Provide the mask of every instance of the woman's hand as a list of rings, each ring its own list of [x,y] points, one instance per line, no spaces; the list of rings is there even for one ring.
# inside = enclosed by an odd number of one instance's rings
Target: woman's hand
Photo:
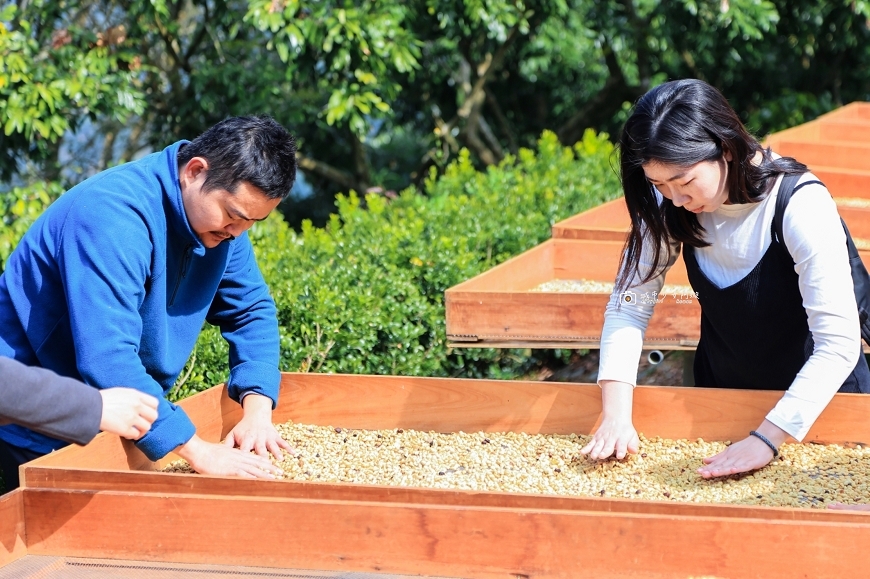
[[[630,420],[626,422],[616,419],[605,418],[591,440],[580,452],[594,459],[605,459],[615,454],[617,459],[623,459],[627,453],[637,454],[639,445],[639,438]]]
[[[593,459],[606,459],[615,453],[618,459],[624,458],[627,453],[637,453],[639,444],[638,435],[632,424],[633,385],[627,383],[614,381],[601,381],[602,395],[602,421],[590,442],[581,450],[581,454],[588,455]]]
[[[774,457],[772,450],[760,439],[754,436],[750,436],[730,445],[723,451],[713,456],[704,459],[705,465],[696,471],[705,479],[752,471],[763,467],[770,463]],[[778,448],[789,435],[769,421],[765,420],[757,430]]]

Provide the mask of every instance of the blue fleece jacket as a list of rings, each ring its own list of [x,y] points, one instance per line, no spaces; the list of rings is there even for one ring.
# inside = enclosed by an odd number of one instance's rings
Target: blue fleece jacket
[[[30,365],[41,366],[99,388],[118,386],[134,387],[159,398],[158,419],[137,445],[151,460],[156,460],[192,438],[195,428],[184,412],[163,398],[175,382],[193,348],[205,320],[218,326],[229,345],[229,394],[236,400],[246,393],[264,394],[277,403],[279,341],[275,306],[255,260],[250,240],[246,234],[207,250],[192,231],[183,208],[176,157],[183,140],[145,158],[99,173],[66,192],[32,225],[10,257],[0,281],[0,354]],[[67,444],[16,425],[0,426],[0,440],[44,454]]]

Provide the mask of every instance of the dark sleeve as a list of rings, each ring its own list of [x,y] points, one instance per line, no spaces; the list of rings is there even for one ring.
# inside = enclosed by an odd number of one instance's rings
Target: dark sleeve
[[[10,422],[29,428],[45,435],[80,444],[86,444],[98,433],[102,414],[102,399],[98,390],[74,379],[62,377],[49,370],[27,366],[9,358],[0,357],[0,423]]]

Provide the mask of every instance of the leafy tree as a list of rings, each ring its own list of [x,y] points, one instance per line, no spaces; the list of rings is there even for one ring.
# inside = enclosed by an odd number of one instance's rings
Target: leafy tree
[[[131,115],[144,112],[145,103],[137,81],[141,60],[123,45],[127,34],[124,26],[104,27],[77,12],[83,8],[79,2],[63,6],[47,0],[33,0],[23,12],[13,4],[6,4],[0,12],[0,124],[3,130],[0,140],[0,176],[7,180],[27,162],[44,162],[48,176],[57,178],[59,170],[58,152],[60,139],[69,131],[74,131],[87,119],[110,118],[122,123]]]
[[[753,129],[761,134],[809,119],[847,101],[870,98],[868,1],[703,0],[306,0],[37,0],[7,5],[0,14],[0,120],[4,129],[0,150],[0,167],[7,178],[18,170],[42,179],[71,181],[181,138],[190,138],[227,115],[269,113],[300,136],[300,167],[329,207],[336,192],[401,189],[413,182],[420,185],[432,166],[442,169],[465,147],[477,167],[492,165],[525,146],[530,147],[545,128],[556,131],[563,145],[577,142],[586,126],[616,134],[632,101],[655,84],[671,78],[699,77],[722,89]]]

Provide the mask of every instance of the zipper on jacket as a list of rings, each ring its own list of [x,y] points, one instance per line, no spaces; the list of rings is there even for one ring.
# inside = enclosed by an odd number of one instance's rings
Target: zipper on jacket
[[[185,249],[181,262],[179,274],[169,303],[167,307],[171,307],[173,304],[180,286],[182,279],[186,277],[187,270],[189,266],[192,254],[193,245],[189,244]]]

